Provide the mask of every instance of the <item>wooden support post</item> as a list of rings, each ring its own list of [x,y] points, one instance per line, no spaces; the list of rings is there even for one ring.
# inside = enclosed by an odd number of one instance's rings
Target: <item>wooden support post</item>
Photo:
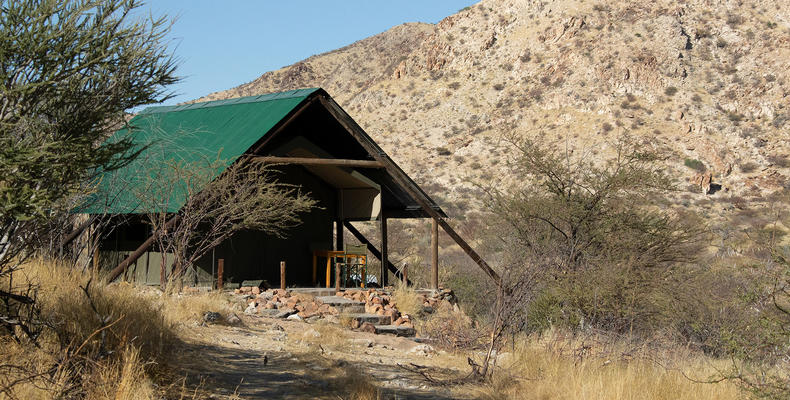
[[[360,232],[348,221],[344,221],[344,225],[353,236],[362,243],[367,245],[368,249],[373,256],[380,260],[382,259],[380,251]],[[401,271],[398,270],[391,262],[387,262],[387,266],[388,270],[394,274],[398,279],[402,279]],[[406,281],[411,286],[411,282]]]
[[[280,261],[280,289],[285,290],[285,261]]]
[[[337,220],[335,224],[336,232],[336,250],[339,251],[343,251],[344,249],[344,236],[343,223],[341,220]]]
[[[381,282],[378,283],[383,287],[387,286],[387,280],[389,273],[387,269],[387,263],[389,263],[389,255],[387,251],[387,218],[384,214],[384,210],[381,210]]]
[[[315,253],[315,251],[312,256],[312,280],[313,286],[317,286],[317,257]]]
[[[408,284],[408,264],[404,264],[402,271],[402,284],[405,286],[409,285]]]
[[[338,292],[341,290],[341,268],[335,262],[335,291]]]
[[[438,275],[439,270],[438,265],[438,220],[432,217],[431,250],[432,259],[431,280],[431,287],[434,289],[438,289],[439,282]]]
[[[222,290],[222,287],[226,285],[225,284],[222,280],[225,275],[225,260],[224,258],[220,258],[217,262],[217,290]]]

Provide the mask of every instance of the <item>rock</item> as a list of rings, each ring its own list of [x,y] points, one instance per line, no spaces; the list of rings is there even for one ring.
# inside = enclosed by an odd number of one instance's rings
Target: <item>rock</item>
[[[393,325],[398,326],[402,325],[406,320],[405,321],[402,317],[398,317],[393,323]]]
[[[422,313],[427,314],[431,314],[435,311],[433,306],[423,306],[422,311]]]
[[[692,177],[690,180],[691,183],[700,187],[703,194],[709,194],[711,186],[712,180],[712,176],[711,172],[707,171],[705,172],[701,172]]]
[[[358,329],[360,326],[360,321],[357,319],[353,319],[351,322],[350,327],[353,329]]]
[[[395,321],[400,318],[400,313],[395,309],[389,309],[391,310],[386,310],[384,315],[386,315],[390,317],[392,321]]]
[[[412,353],[416,353],[418,354],[423,353],[420,355],[426,355],[435,353],[435,349],[431,346],[428,344],[419,344],[411,349],[409,352]]]
[[[375,327],[372,323],[368,322],[366,322],[362,324],[359,329],[364,332],[373,333],[377,332],[376,331]]]
[[[247,307],[244,311],[245,314],[248,314],[252,315],[257,313],[258,311],[255,303],[253,302],[251,303],[249,303]]]
[[[252,287],[251,292],[253,293],[251,294],[257,295],[261,293],[260,288],[258,287]]]
[[[207,323],[215,323],[221,319],[221,314],[217,312],[213,312],[209,311],[210,312],[206,312],[203,316],[203,321]]]
[[[234,289],[234,293],[236,294],[240,294],[241,292],[241,290],[239,289]]]
[[[281,308],[277,314],[275,314],[276,319],[277,318],[287,318],[292,315],[297,313],[297,311],[291,308]]]
[[[339,324],[340,322],[340,321],[336,316],[332,315],[327,315],[323,318],[325,322],[333,324]]]
[[[291,320],[295,320],[300,321],[303,319],[297,314],[291,314],[285,319]]]
[[[263,316],[267,317],[271,317],[274,318],[279,311],[275,309],[259,309],[258,313]]]
[[[262,307],[265,309],[275,309],[276,307],[276,305],[270,302],[268,302]]]
[[[241,323],[241,321],[239,317],[234,313],[230,313],[226,318],[226,323],[229,325],[236,325]]]

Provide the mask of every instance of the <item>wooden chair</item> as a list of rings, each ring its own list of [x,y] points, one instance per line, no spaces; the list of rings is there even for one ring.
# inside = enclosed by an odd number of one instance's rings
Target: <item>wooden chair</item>
[[[350,278],[355,277],[359,278],[360,287],[364,288],[366,283],[367,247],[364,243],[360,245],[345,245],[344,252],[340,257],[342,261],[336,262],[336,268],[341,268],[342,286],[347,286],[346,284]]]

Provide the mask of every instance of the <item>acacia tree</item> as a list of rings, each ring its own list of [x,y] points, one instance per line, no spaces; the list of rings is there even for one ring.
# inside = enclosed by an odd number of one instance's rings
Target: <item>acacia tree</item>
[[[297,187],[277,182],[277,172],[270,167],[246,157],[233,163],[215,178],[216,171],[228,163],[223,160],[185,163],[173,160],[166,161],[150,174],[155,185],[135,194],[144,208],[167,210],[167,200],[176,198],[175,193],[183,193],[186,200],[177,213],[153,212],[146,214],[146,218],[156,236],[156,241],[163,257],[161,274],[163,286],[169,280],[181,286],[184,273],[199,259],[212,249],[241,230],[257,230],[276,237],[284,237],[287,229],[300,224],[300,214],[305,213],[315,206],[316,202]],[[165,278],[165,253],[173,254],[173,265],[171,277]]]
[[[131,14],[141,3],[135,0],[0,0],[0,82],[2,93],[0,100],[0,280],[5,280],[33,249],[45,225],[74,204],[71,199],[87,190],[99,170],[110,170],[123,165],[138,153],[128,138],[120,138],[112,143],[104,142],[109,133],[125,122],[125,112],[137,106],[161,101],[170,97],[165,87],[177,81],[175,74],[176,62],[170,54],[164,41],[170,25],[165,18],[132,20]],[[2,324],[11,331],[11,325],[20,323],[13,308],[21,299],[13,294],[14,287],[0,292]]]
[[[664,158],[660,153],[635,144],[627,136],[610,145],[611,157],[595,160],[590,154],[558,148],[529,139],[511,140],[515,153],[509,168],[520,179],[506,190],[489,188],[491,212],[499,218],[497,234],[509,267],[533,271],[507,274],[516,277],[528,277],[528,283],[510,282],[511,287],[532,286],[529,296],[533,298],[524,309],[535,319],[527,322],[527,313],[511,323],[521,328],[529,326],[540,329],[541,325],[558,323],[557,317],[574,328],[586,323],[613,330],[631,329],[635,324],[657,317],[651,297],[657,293],[668,293],[673,282],[672,267],[692,261],[698,252],[701,229],[695,220],[668,206],[664,200],[674,186],[663,165]]]

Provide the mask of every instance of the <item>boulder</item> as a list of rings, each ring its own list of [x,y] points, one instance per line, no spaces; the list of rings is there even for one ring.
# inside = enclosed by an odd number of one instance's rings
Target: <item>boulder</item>
[[[371,333],[375,333],[376,331],[375,327],[372,323],[368,322],[364,322],[360,327],[360,331]]]
[[[286,318],[294,314],[296,314],[297,311],[291,308],[281,308],[277,314],[275,314],[276,319],[277,318]]]
[[[435,353],[435,349],[431,346],[427,344],[419,344],[410,350],[409,353],[412,353],[417,355],[426,356]]]
[[[247,307],[244,311],[245,314],[251,314],[249,315],[257,314],[258,310],[256,305],[253,301],[252,303],[249,303]]]
[[[234,313],[230,313],[226,318],[226,323],[229,325],[236,325],[241,323],[241,319]]]
[[[210,311],[203,314],[203,321],[207,323],[215,323],[221,319],[221,314],[217,312],[212,312]]]
[[[300,321],[303,319],[297,314],[291,314],[285,319],[291,320],[295,320]]]

